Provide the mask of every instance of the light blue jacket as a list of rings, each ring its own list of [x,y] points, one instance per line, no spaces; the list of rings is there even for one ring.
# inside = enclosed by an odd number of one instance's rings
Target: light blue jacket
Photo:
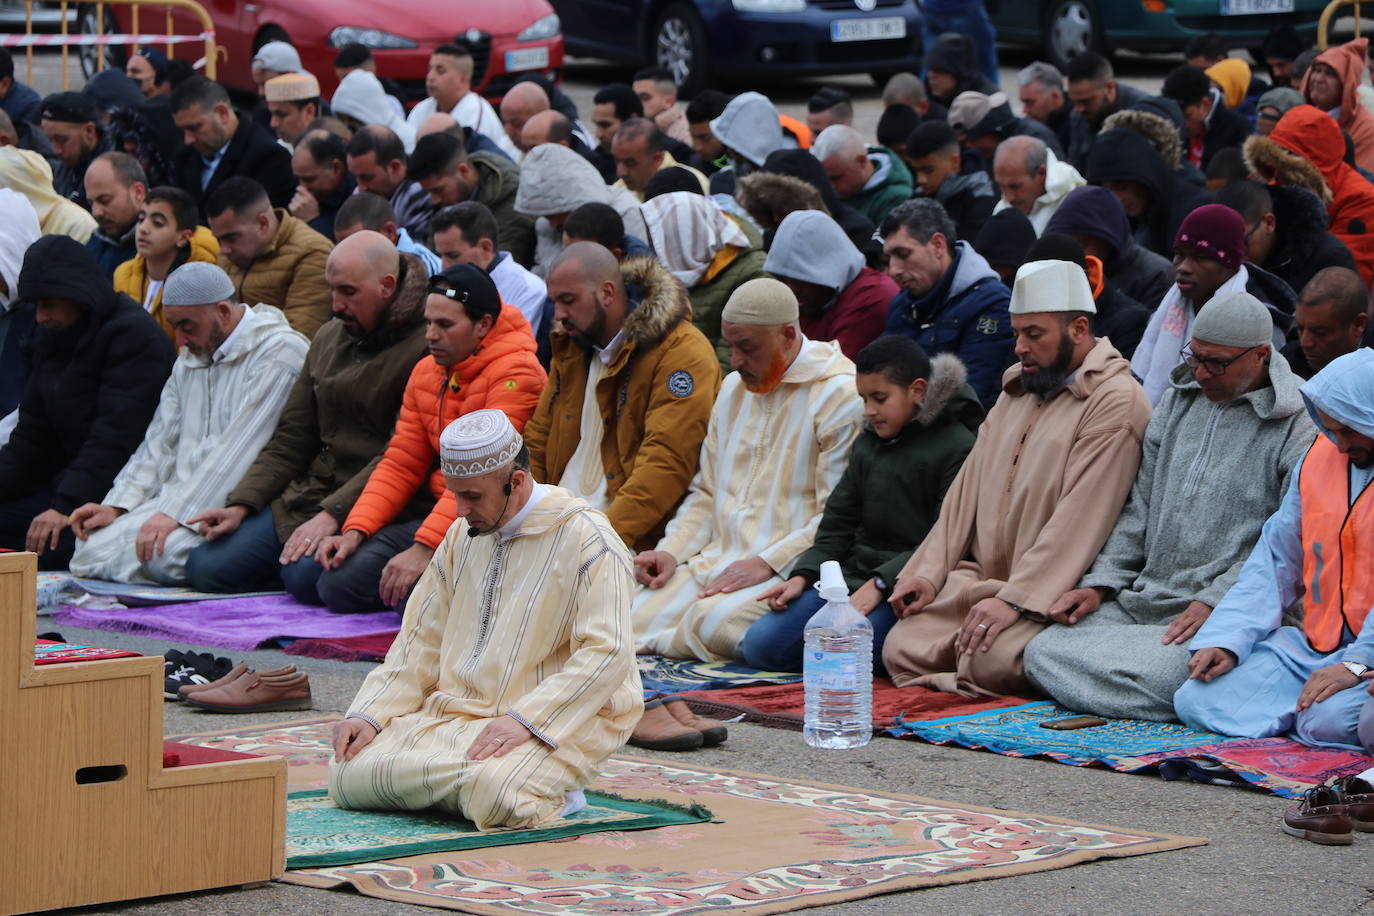
[[[1258,643],[1279,629],[1283,611],[1299,597],[1303,586],[1303,551],[1299,464],[1298,473],[1294,473],[1280,507],[1264,524],[1260,538],[1241,570],[1240,575],[1191,642],[1190,651],[1213,647],[1229,649],[1242,664]],[[1314,421],[1321,428],[1316,413],[1318,409],[1362,434],[1374,437],[1374,350],[1363,348],[1335,359],[1300,389]],[[1358,635],[1343,634],[1341,660],[1357,662],[1374,667],[1374,626],[1365,626]],[[1374,562],[1373,555],[1362,562]],[[1323,434],[1334,440],[1323,428]]]

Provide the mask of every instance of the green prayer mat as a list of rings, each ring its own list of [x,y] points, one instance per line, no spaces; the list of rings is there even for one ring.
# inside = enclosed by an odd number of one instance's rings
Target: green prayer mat
[[[683,806],[656,800],[633,800],[597,791],[586,791],[587,807],[578,813],[538,828],[480,832],[472,822],[438,813],[356,811],[337,808],[324,790],[290,792],[287,802],[286,868],[291,869],[349,865],[381,860],[459,850],[540,842],[610,831],[630,831],[711,821],[713,813],[701,805]]]

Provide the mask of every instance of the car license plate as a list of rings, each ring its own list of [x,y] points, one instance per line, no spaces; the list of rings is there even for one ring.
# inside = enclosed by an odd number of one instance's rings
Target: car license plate
[[[549,52],[547,47],[533,48],[505,52],[506,72],[512,72],[542,68],[548,66],[549,60]]]
[[[1294,0],[1220,0],[1220,15],[1249,15],[1294,12],[1295,7]]]
[[[902,17],[880,17],[831,20],[831,42],[846,42],[902,38],[906,37],[906,20]]]

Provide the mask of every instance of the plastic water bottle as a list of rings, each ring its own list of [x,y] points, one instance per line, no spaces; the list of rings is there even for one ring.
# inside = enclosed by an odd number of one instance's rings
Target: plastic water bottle
[[[870,622],[852,606],[839,564],[835,561],[825,561],[821,567],[821,579],[815,586],[827,603],[808,621],[804,634],[804,658],[805,716],[803,733],[806,743],[813,747],[835,749],[863,747],[872,737],[872,669],[873,631]]]

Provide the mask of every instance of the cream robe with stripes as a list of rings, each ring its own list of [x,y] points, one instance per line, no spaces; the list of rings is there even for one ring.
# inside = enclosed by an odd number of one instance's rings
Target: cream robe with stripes
[[[116,521],[78,544],[69,569],[75,576],[129,583],[184,585],[186,558],[204,539],[184,523],[206,509],[222,506],[229,492],[246,471],[274,431],[288,395],[303,364],[310,340],[292,329],[281,311],[271,305],[248,306],[234,330],[209,360],[182,348],[141,444],[117,476],[103,504],[127,510]],[[143,523],[160,512],[183,524],[168,537],[163,554],[142,565],[135,554],[135,542]]]
[[[811,545],[827,498],[847,465],[850,448],[863,423],[863,407],[855,388],[854,366],[834,342],[806,341],[777,388],[766,395],[749,392],[735,372],[725,378],[713,409],[696,477],[657,549],[671,553],[680,563],[673,577],[659,590],[640,588],[634,603],[635,635],[639,648],[667,656],[715,661],[736,659],[738,645],[749,625],[767,610],[756,597],[785,578],[796,559]],[[700,599],[697,594],[732,562],[760,556],[776,573],[764,584]]]
[[[434,807],[467,817],[484,830],[502,827],[525,828],[560,816],[566,792],[587,787],[603,762],[629,738],[643,711],[642,690],[635,660],[629,612],[634,585],[631,556],[605,516],[565,489],[540,486],[538,502],[496,535],[470,538],[462,518],[453,524],[408,601],[401,631],[382,665],[369,674],[348,712],[380,726],[379,735],[350,761],[330,766],[330,794],[336,803],[345,808],[418,810]],[[474,763],[464,760],[469,746],[490,720],[503,715],[514,717],[536,735],[504,756]]]

